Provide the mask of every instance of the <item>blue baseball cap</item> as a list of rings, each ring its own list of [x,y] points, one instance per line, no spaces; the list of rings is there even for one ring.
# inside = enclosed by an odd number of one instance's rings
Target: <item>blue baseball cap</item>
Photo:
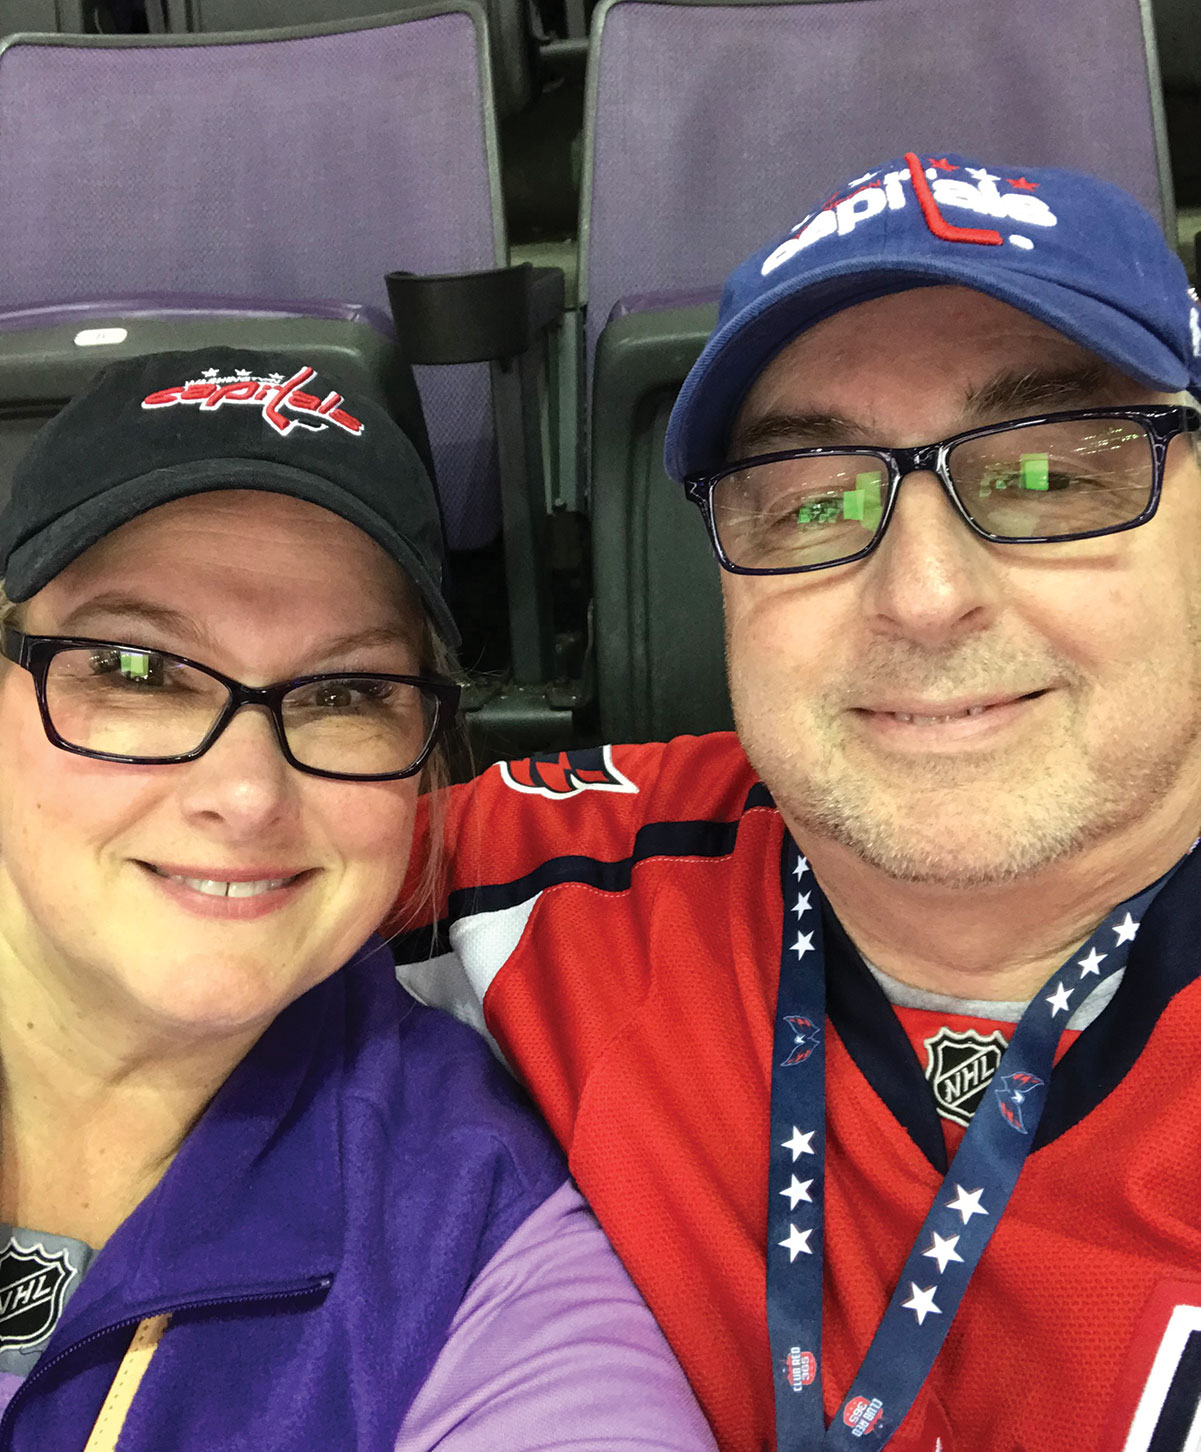
[[[958,155],[922,156],[910,153],[851,180],[783,237],[756,252],[730,275],[723,290],[717,327],[685,381],[669,421],[665,447],[667,473],[677,480],[714,471],[726,461],[727,440],[738,409],[757,376],[788,342],[824,318],[855,304],[889,293],[936,284],[959,284],[993,296],[1049,325],[1147,387],[1163,392],[1196,391],[1201,381],[1201,315],[1184,270],[1155,220],[1121,188],[1070,170],[981,164]]]

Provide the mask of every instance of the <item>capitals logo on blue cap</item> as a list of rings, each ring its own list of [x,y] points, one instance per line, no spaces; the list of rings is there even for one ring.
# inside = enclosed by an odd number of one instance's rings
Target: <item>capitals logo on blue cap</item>
[[[1201,384],[1201,317],[1182,265],[1156,222],[1132,197],[1110,183],[1064,169],[987,165],[953,154],[921,156],[913,152],[854,178],[779,238],[750,256],[726,281],[716,330],[685,381],[669,423],[666,444],[667,472],[679,481],[720,468],[733,418],[754,380],[790,340],[834,313],[886,293],[939,284],[961,285],[995,297],[1047,324],[1146,387],[1171,393]]]

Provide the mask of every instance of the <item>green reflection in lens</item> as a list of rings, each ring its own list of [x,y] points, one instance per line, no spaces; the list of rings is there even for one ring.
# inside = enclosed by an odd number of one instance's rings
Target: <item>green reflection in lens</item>
[[[878,526],[882,513],[881,492],[881,476],[877,471],[857,474],[855,489],[846,491],[842,497],[844,519],[860,521],[868,531],[874,532]]]
[[[146,653],[138,652],[122,651],[120,656],[122,672],[127,675],[144,678],[149,677],[149,657]]]
[[[1027,490],[1042,491],[1049,491],[1049,456],[1044,453],[1020,454],[1021,486]]]

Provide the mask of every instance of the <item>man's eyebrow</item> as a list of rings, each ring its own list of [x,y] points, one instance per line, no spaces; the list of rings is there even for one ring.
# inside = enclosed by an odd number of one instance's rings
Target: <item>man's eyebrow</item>
[[[1119,374],[1098,360],[1066,368],[1005,370],[979,387],[970,388],[965,395],[964,412],[966,425],[1089,406],[1112,400],[1121,392]],[[844,444],[850,446],[886,443],[868,431],[863,424],[833,413],[813,412],[803,413],[778,410],[750,420],[735,430],[728,451],[731,462],[776,450]]]
[[[60,623],[57,634],[72,634],[79,630],[98,629],[106,619],[119,619],[122,625],[147,625],[189,642],[203,650],[213,646],[213,638],[188,614],[135,597],[110,592],[94,598],[76,607]],[[395,626],[375,626],[322,641],[311,651],[314,658],[325,659],[336,655],[379,646],[403,645],[413,647],[413,633],[399,624]]]
[[[1014,369],[1000,373],[980,387],[969,389],[965,401],[965,409],[968,416],[982,422],[1095,405],[1116,394],[1117,373],[1099,361],[1089,361],[1074,367],[1044,370]]]
[[[751,420],[736,429],[730,441],[729,455],[732,460],[784,449],[853,443],[864,437],[863,426],[838,415],[829,413],[797,413],[776,411]]]

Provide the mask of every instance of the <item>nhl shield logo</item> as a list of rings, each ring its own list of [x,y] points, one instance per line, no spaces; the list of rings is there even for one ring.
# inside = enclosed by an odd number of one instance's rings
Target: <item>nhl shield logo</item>
[[[61,1315],[65,1293],[73,1272],[66,1250],[49,1252],[38,1241],[27,1247],[10,1242],[0,1255],[0,1347],[11,1348],[30,1347],[42,1340],[53,1328]]]
[[[972,1029],[959,1030],[944,1027],[923,1042],[927,1052],[926,1076],[931,1085],[940,1115],[962,1126],[967,1126],[993,1078],[1007,1046],[1007,1040],[999,1029],[986,1036]]]

